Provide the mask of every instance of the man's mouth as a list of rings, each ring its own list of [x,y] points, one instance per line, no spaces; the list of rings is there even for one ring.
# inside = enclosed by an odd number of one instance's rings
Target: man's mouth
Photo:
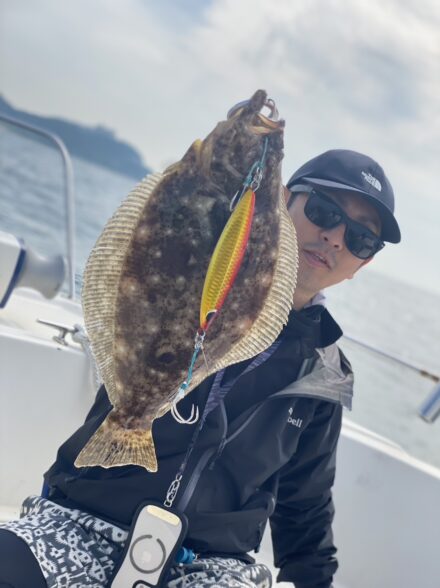
[[[327,257],[320,253],[316,251],[306,250],[304,248],[303,253],[307,263],[313,267],[324,267],[331,270],[331,265]]]

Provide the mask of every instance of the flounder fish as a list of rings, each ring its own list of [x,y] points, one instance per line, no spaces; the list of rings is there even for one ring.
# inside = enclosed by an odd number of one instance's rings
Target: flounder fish
[[[171,410],[176,393],[186,376],[193,351],[195,333],[200,324],[200,305],[211,256],[223,254],[216,246],[230,216],[231,200],[241,189],[249,171],[265,150],[263,176],[256,194],[251,229],[240,267],[222,308],[210,326],[203,344],[204,353],[195,362],[185,396],[211,374],[230,365],[257,355],[274,341],[287,321],[292,304],[298,262],[295,231],[285,205],[281,176],[284,122],[273,117],[274,105],[264,90],[258,90],[251,98],[231,110],[227,119],[219,123],[205,139],[195,141],[180,161],[160,173],[148,176],[132,191],[107,224],[90,255],[85,270],[82,297],[85,323],[92,349],[113,409],[79,454],[75,463],[76,467],[139,465],[152,472],[157,471],[157,459],[151,430],[153,421]],[[271,113],[262,114],[266,106]]]

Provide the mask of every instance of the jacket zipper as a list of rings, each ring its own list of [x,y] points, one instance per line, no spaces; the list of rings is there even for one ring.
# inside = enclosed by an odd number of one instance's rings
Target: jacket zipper
[[[202,472],[208,463],[211,457],[216,454],[218,447],[211,447],[205,450],[194,469],[182,495],[177,504],[178,511],[184,512],[193,494],[198,481]],[[226,411],[223,400],[220,405],[223,423],[222,443],[226,436],[228,423],[227,418]]]

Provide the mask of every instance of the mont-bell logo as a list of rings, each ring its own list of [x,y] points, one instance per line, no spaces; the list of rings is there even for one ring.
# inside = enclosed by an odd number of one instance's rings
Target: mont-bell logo
[[[290,408],[289,411],[289,416],[287,422],[292,425],[298,427],[299,429],[302,425],[303,420],[299,418],[293,418],[293,408]]]
[[[382,190],[382,186],[379,180],[372,175],[371,173],[367,173],[363,171],[361,173],[365,180],[370,183],[373,187],[380,191]]]

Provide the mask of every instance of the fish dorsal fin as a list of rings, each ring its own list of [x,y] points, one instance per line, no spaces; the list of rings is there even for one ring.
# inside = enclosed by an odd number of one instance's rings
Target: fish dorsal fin
[[[82,294],[82,304],[86,329],[100,374],[106,386],[107,392],[113,405],[117,403],[115,392],[114,363],[114,336],[116,305],[120,278],[127,252],[137,226],[135,220],[139,217],[149,198],[163,177],[163,173],[156,173],[148,176],[134,188],[109,220],[91,252],[85,267]]]

